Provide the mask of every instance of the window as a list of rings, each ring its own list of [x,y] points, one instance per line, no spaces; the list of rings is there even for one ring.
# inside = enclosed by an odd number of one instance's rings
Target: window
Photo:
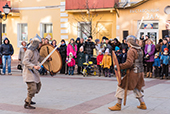
[[[2,24],[2,33],[6,33],[6,24]]]
[[[43,39],[45,37],[44,34],[45,33],[53,33],[53,25],[50,23],[43,23],[41,24],[40,25],[40,31],[41,33],[40,34]]]
[[[89,35],[90,37],[90,23],[86,22],[81,22],[80,24],[79,22],[78,29],[78,36],[85,39],[86,40]]]
[[[17,34],[18,38],[18,41],[17,44],[19,48],[21,46],[21,42],[24,41],[28,42],[26,41],[28,41],[28,28],[26,23],[21,23],[23,24],[18,24],[18,36]]]

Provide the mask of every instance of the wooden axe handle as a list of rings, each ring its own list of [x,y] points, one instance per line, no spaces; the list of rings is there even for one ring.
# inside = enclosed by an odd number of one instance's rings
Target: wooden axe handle
[[[126,84],[124,94],[124,107],[126,104],[127,93],[128,87],[128,79],[130,71],[128,68],[127,73],[126,80]]]

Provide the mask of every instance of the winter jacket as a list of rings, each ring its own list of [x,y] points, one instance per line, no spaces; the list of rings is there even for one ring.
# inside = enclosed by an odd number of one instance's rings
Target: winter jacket
[[[99,55],[97,57],[97,65],[100,65],[102,62],[103,58],[103,54]]]
[[[96,54],[97,56],[99,54],[99,50],[102,50],[103,52],[104,48],[102,48],[101,44],[97,44],[96,46],[95,44]]]
[[[125,63],[126,62],[127,54],[128,53],[122,53],[121,56],[121,63]]]
[[[73,57],[69,63],[67,63],[68,67],[72,67],[75,66],[75,59],[74,61]]]
[[[118,62],[119,62],[120,65],[121,62],[121,57],[122,57],[120,52],[116,52],[115,54],[116,54]]]
[[[155,49],[155,45],[152,44],[151,48],[151,52],[150,53],[147,53],[148,45],[145,46],[145,50],[144,51],[146,56],[148,54],[149,56],[149,60],[146,60],[146,62],[154,62],[154,57]]]
[[[76,56],[77,52],[77,45],[74,46],[75,50],[75,52],[71,44],[68,44],[67,49],[67,55],[68,57],[70,52],[72,52],[73,56],[76,58],[77,58],[77,54]]]
[[[14,51],[13,46],[11,45],[9,40],[7,39],[9,38],[5,38],[4,41],[4,45],[3,43],[0,47],[0,53],[3,55],[13,55]],[[5,40],[8,40],[8,43],[6,44],[5,45]]]
[[[22,64],[22,60],[23,62],[24,55],[27,49],[26,45],[24,48],[23,45],[20,49],[18,57],[19,60],[21,60],[21,66]]]
[[[168,54],[167,55],[163,54],[161,56],[161,64],[168,65],[170,60],[170,58]]]
[[[66,59],[66,53],[67,47],[65,43],[64,45],[60,45],[59,51],[62,58],[62,59]]]
[[[163,44],[161,48],[161,51],[164,52],[164,48],[168,48],[168,44]]]
[[[161,66],[160,63],[160,59],[159,58],[155,58],[154,61],[154,62],[153,66],[156,67],[160,67]]]
[[[110,69],[110,67],[112,64],[112,60],[110,55],[104,55],[103,58],[101,66],[102,64],[103,66],[103,68],[107,68]]]
[[[84,45],[84,50],[85,54],[92,55],[93,55],[93,50],[95,47],[95,46],[94,42],[88,42],[86,41]]]
[[[84,62],[85,62],[85,54],[83,52],[79,52],[77,58],[77,60],[78,66],[82,67]]]
[[[120,47],[120,51],[121,50],[125,49],[126,53],[128,49],[128,45],[126,43],[122,43]]]

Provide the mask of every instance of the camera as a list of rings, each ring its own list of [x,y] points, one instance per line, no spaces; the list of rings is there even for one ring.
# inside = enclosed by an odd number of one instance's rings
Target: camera
[[[88,39],[89,42],[92,40]]]

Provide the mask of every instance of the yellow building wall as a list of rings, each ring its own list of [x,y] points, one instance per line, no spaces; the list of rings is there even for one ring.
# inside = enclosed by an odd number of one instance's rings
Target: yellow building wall
[[[117,16],[117,37],[119,37],[122,41],[123,37],[123,32],[124,30],[128,30],[130,35],[135,35],[137,31],[137,22],[141,20],[144,15],[144,21],[159,21],[159,39],[162,38],[162,30],[166,30],[166,21],[169,20],[170,20],[170,15],[165,14],[164,12],[164,8],[170,4],[170,1],[168,0],[149,0],[149,1],[135,8],[123,9],[119,9],[119,13],[120,15],[119,19]],[[149,10],[158,10],[156,11],[151,11]],[[147,10],[143,12],[139,12],[142,11],[145,10]],[[149,11],[147,11],[148,9]]]
[[[101,40],[103,36],[105,36],[109,38],[110,39],[112,39],[116,37],[116,14],[113,10],[113,12],[108,11],[106,12],[97,12],[98,16],[95,16],[95,17],[92,22],[92,32],[93,30],[96,31],[91,33],[97,33],[93,35],[93,40],[98,39],[100,39]],[[82,15],[81,13],[69,13],[69,38],[77,38],[78,34],[79,30],[78,32],[78,27],[77,27],[79,22],[83,22]],[[78,18],[78,22],[77,20]]]
[[[56,39],[58,43],[61,41],[61,21],[60,23],[61,15],[60,17],[61,13],[60,8],[57,8],[53,9],[43,9],[23,10],[19,10],[20,16],[16,17],[12,16],[8,16],[8,19],[2,23],[6,24],[7,37],[8,37],[10,41],[14,48],[14,56],[17,56],[19,52],[19,48],[17,45],[18,40],[17,39],[17,30],[18,32],[17,25],[20,23],[27,23],[28,27],[28,42],[29,40],[29,39],[34,37],[37,34],[41,35],[40,34],[40,24],[43,23],[52,23],[53,25],[53,39]],[[50,0],[50,3],[49,0],[11,0],[12,6],[12,8],[18,8],[33,7],[50,6],[59,5],[65,0]],[[67,16],[66,17],[67,19]]]

